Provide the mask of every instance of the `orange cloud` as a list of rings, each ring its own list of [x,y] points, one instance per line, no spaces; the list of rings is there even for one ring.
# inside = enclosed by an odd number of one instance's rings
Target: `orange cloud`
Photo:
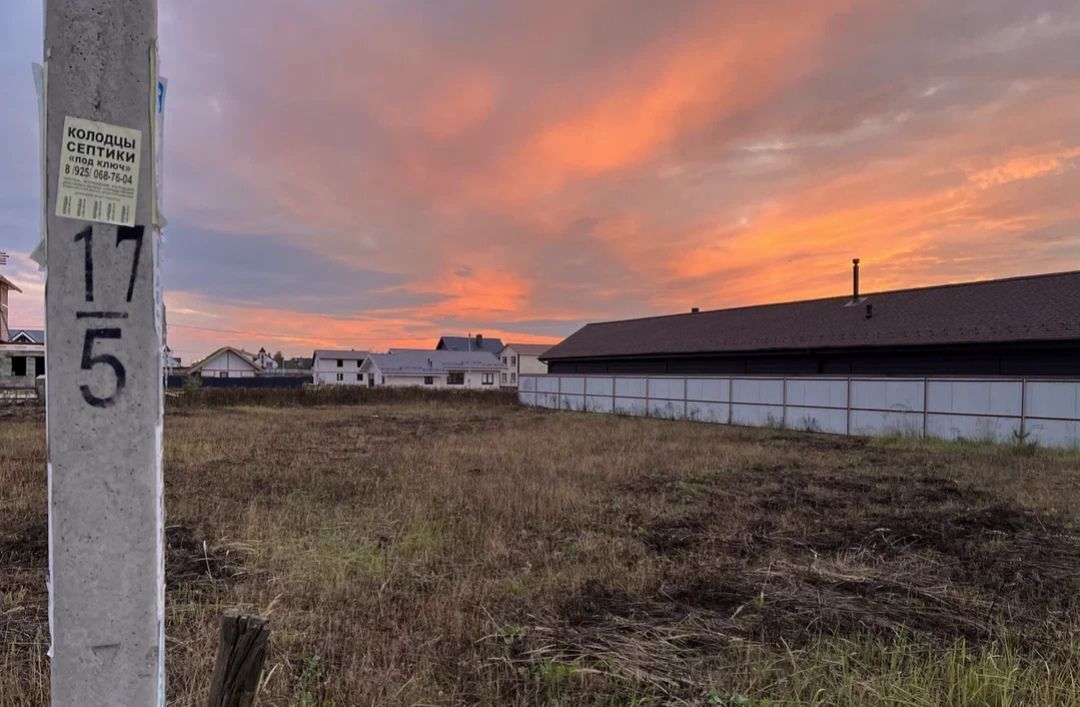
[[[500,269],[467,268],[463,270],[443,274],[423,287],[445,297],[431,309],[433,315],[476,319],[480,320],[512,317],[523,308],[532,284],[518,276]]]
[[[1069,166],[1071,162],[1080,156],[1080,146],[1067,149],[1060,149],[1032,154],[1022,154],[1010,157],[991,167],[970,174],[968,178],[977,188],[984,189],[1014,181],[1031,179],[1050,174],[1060,173]]]
[[[663,261],[659,276],[669,282],[686,281],[688,291],[676,297],[659,297],[658,304],[697,302],[703,297],[726,303],[786,300],[845,292],[850,257],[861,257],[874,289],[885,289],[948,281],[950,270],[954,280],[1017,274],[1012,259],[985,261],[1001,251],[1025,249],[1025,273],[1031,268],[1068,269],[1072,264],[1054,266],[1050,257],[1024,248],[1024,236],[1068,220],[1068,208],[1016,204],[1001,210],[995,197],[982,193],[994,187],[1062,175],[1080,155],[1080,147],[1017,147],[998,157],[980,157],[991,166],[976,170],[958,168],[942,171],[940,154],[959,145],[944,143],[941,150],[916,153],[894,162],[867,166],[825,182],[787,194],[777,206],[746,226],[703,229],[694,235],[694,246]],[[1020,112],[1029,120],[1047,107],[1036,106]]]
[[[676,44],[638,55],[621,67],[617,85],[609,93],[579,95],[581,108],[556,121],[541,126],[493,176],[494,184],[474,185],[477,197],[488,203],[509,199],[516,202],[562,188],[568,180],[622,169],[653,157],[683,134],[717,122],[760,101],[813,68],[817,62],[816,50],[823,39],[823,27],[835,14],[851,4],[845,0],[834,0],[801,7],[799,22],[784,22],[781,17],[758,16],[751,22],[740,23],[716,4],[704,16],[691,19],[687,33]],[[763,11],[780,14],[783,9],[771,8]]]

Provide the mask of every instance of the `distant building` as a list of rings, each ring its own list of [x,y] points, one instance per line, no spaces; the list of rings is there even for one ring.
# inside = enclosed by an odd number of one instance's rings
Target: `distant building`
[[[9,387],[34,387],[36,377],[45,375],[45,346],[40,344],[0,343],[0,388]]]
[[[857,266],[852,295],[655,317],[588,324],[542,355],[552,374],[701,375],[757,374],[778,375],[846,375],[1080,376],[1080,271],[859,294]]]
[[[497,356],[504,346],[500,338],[485,338],[481,333],[474,336],[462,337],[458,336],[441,336],[434,349],[439,350],[468,352],[485,351]]]
[[[0,274],[0,343],[11,343],[11,335],[9,329],[9,291],[22,292],[19,288]]]
[[[45,341],[45,333],[44,329],[29,329],[12,327],[9,329],[10,335],[10,343],[33,344],[39,344],[44,345]]]
[[[331,384],[340,385],[359,385],[364,383],[361,371],[361,366],[370,353],[366,351],[348,350],[315,350],[312,359],[312,367],[313,383],[317,385]]]
[[[262,370],[267,371],[273,371],[279,368],[277,360],[262,347],[258,352],[252,356],[253,360],[257,363]]]
[[[552,346],[548,344],[537,344],[509,343],[504,346],[499,355],[503,370],[500,376],[500,386],[505,387],[516,388],[521,374],[547,374],[547,364],[538,359]]]
[[[254,377],[263,370],[255,359],[256,355],[230,346],[226,346],[218,349],[190,367],[187,372],[189,376],[204,378],[227,378]]]
[[[44,331],[23,329],[11,330],[9,326],[9,291],[22,292],[19,288],[4,277],[0,275],[0,388],[33,388],[37,377],[45,374]]]
[[[408,349],[392,349],[387,354],[370,354],[361,366],[361,372],[365,377],[365,384],[371,387],[392,387],[411,386],[456,389],[480,389],[493,390],[498,388],[497,379],[502,369],[502,363],[494,354],[487,351],[463,351]]]
[[[169,346],[167,344],[163,349],[163,366],[168,369],[173,369],[180,368],[182,364],[180,357],[175,355]]]

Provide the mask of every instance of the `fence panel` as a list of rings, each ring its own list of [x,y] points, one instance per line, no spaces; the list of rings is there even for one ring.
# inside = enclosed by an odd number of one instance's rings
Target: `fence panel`
[[[632,397],[645,398],[647,395],[647,379],[643,378],[633,378],[617,377],[614,379],[615,395],[622,397]]]
[[[787,380],[787,386],[786,401],[788,405],[845,409],[847,404],[847,380],[825,379],[798,379],[792,378]]]
[[[913,380],[864,379],[855,378],[851,379],[851,404],[852,409],[900,412],[911,411],[923,412],[924,383],[922,379]]]
[[[614,379],[610,377],[597,377],[591,376],[585,379],[584,386],[585,395],[584,402],[584,410],[591,412],[614,413]]]
[[[779,378],[732,378],[732,387],[731,418],[733,423],[751,426],[782,426],[784,417],[783,403],[784,395],[784,381]]]
[[[614,396],[614,379],[609,377],[588,377],[586,380],[586,393],[595,396]]]
[[[729,402],[728,394],[730,380],[726,378],[691,378],[686,381],[687,400],[701,402]]]
[[[1026,381],[1026,399],[1025,403],[1026,415],[1030,418],[1047,418],[1080,420],[1080,382],[1066,381]]]
[[[950,413],[1003,416],[1020,416],[1022,411],[1022,381],[999,381],[943,380],[928,379],[927,384],[927,408],[929,413]]]
[[[1080,381],[1027,381],[1025,388],[1025,432],[1029,435],[1029,439],[1045,446],[1068,447],[1080,447]]]
[[[684,417],[686,408],[685,399],[685,378],[648,378],[647,382],[648,402],[648,415],[668,419],[678,419]]]

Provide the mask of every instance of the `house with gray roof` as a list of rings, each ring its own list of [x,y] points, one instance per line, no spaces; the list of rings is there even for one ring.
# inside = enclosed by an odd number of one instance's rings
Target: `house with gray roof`
[[[441,350],[467,352],[484,351],[498,355],[504,346],[500,338],[487,338],[480,334],[464,336],[441,336],[436,345],[436,350]]]
[[[436,388],[498,390],[497,378],[502,370],[501,360],[494,354],[487,351],[464,351],[409,349],[392,349],[386,354],[370,354],[360,367],[367,386],[374,387],[386,386],[390,387],[413,386]]]
[[[187,371],[188,376],[199,378],[253,378],[263,370],[256,359],[254,354],[232,346],[223,346],[192,365]]]

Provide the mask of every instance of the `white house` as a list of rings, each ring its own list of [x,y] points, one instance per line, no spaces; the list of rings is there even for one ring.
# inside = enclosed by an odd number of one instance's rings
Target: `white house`
[[[370,353],[366,351],[348,350],[315,350],[312,359],[313,384],[359,385],[364,383],[364,377],[361,371],[361,366]]]
[[[0,274],[0,343],[11,342],[11,337],[9,330],[8,312],[9,304],[9,291],[22,292],[19,288]]]
[[[508,343],[500,350],[499,357],[503,370],[500,375],[500,383],[502,387],[516,388],[521,374],[547,374],[547,364],[539,360],[539,356],[552,347],[548,344]]]
[[[43,330],[14,330],[9,328],[8,315],[8,291],[22,292],[18,287],[0,275],[0,388],[34,388],[37,376],[45,375],[45,352]]]
[[[411,349],[392,349],[387,354],[370,354],[361,366],[361,372],[365,377],[365,382],[369,387],[388,386],[413,386],[455,389],[461,388],[494,390],[498,388],[497,380],[502,368],[500,360],[491,352]]]
[[[189,376],[209,378],[214,377],[224,378],[247,377],[255,377],[256,373],[262,370],[255,360],[254,355],[229,346],[225,346],[215,351],[200,361],[191,366],[188,372]]]
[[[263,348],[259,348],[261,349],[253,356],[253,360],[257,363],[260,368],[265,371],[271,371],[275,370],[279,367],[276,359]]]

